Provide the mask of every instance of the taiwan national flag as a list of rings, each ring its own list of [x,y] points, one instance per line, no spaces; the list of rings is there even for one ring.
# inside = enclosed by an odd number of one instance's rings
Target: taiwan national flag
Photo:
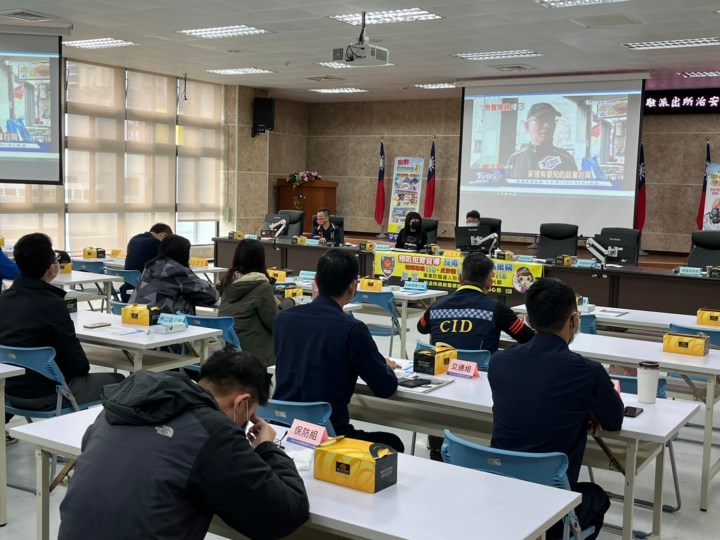
[[[433,140],[431,151],[428,170],[427,185],[427,189],[423,213],[423,217],[431,217],[434,208],[435,196],[435,183],[436,185],[435,177],[436,175],[435,170],[435,144]]]
[[[646,206],[646,179],[645,172],[644,149],[643,145],[641,144],[640,148],[637,186],[636,229],[642,231],[645,222]]]
[[[375,220],[380,225],[382,224],[385,210],[385,189],[384,185],[385,167],[385,159],[384,144],[381,140],[379,167],[376,191],[375,212]]]
[[[705,212],[705,206],[707,183],[707,168],[711,161],[710,150],[710,145],[708,141],[706,144],[706,167],[704,175],[703,183],[702,192],[697,215],[696,219],[696,223],[699,231],[703,229],[703,220]]]

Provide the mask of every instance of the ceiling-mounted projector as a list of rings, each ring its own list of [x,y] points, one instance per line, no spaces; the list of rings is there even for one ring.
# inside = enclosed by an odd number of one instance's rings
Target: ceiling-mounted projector
[[[370,44],[369,39],[365,31],[366,21],[365,17],[366,13],[362,11],[362,22],[360,35],[356,43],[352,43],[344,47],[334,48],[333,51],[332,60],[336,62],[344,62],[356,66],[377,66],[389,64],[389,52],[387,49]]]

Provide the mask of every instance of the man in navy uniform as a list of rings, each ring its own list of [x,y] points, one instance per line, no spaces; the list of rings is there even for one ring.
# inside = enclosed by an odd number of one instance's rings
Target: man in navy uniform
[[[316,218],[317,225],[312,229],[312,236],[319,238],[319,243],[322,245],[328,245],[339,246],[343,244],[344,240],[344,235],[342,227],[337,226],[331,222],[328,208],[322,208],[318,210]]]
[[[157,223],[152,226],[148,232],[136,235],[130,239],[126,251],[127,253],[124,268],[126,270],[136,270],[142,273],[147,262],[157,256],[158,254],[161,241],[167,236],[173,234],[171,227],[163,223]],[[127,284],[123,284],[120,289],[122,302],[127,302],[130,295],[130,291],[135,288]]]

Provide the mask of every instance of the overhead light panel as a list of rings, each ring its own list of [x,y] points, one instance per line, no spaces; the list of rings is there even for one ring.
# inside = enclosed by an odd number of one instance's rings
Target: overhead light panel
[[[416,84],[412,86],[419,88],[430,90],[437,89],[443,89],[456,88],[455,83],[429,83],[425,84]]]
[[[710,38],[695,38],[672,40],[626,43],[622,45],[625,47],[634,50],[670,49],[676,48],[715,46],[720,45],[720,38],[716,37],[712,37]]]
[[[111,48],[131,46],[137,45],[136,43],[112,38],[102,38],[98,39],[69,41],[63,41],[63,46],[75,47],[85,49],[96,49]]]
[[[628,0],[536,0],[534,1],[544,7],[553,8],[559,8],[583,6],[592,5],[620,3],[630,1]]]
[[[231,68],[225,69],[205,70],[208,72],[223,75],[238,75],[257,74],[261,74],[276,73],[273,71],[252,67],[248,68]]]
[[[314,92],[325,94],[334,94],[357,93],[363,93],[368,92],[367,90],[355,88],[318,88],[316,89],[309,89],[309,91]]]
[[[443,18],[438,15],[419,8],[410,8],[401,10],[369,12],[366,13],[366,24],[381,24],[433,20]],[[354,14],[340,15],[330,16],[329,18],[333,19],[349,24],[358,26],[362,24],[362,13],[356,13]]]
[[[517,58],[534,57],[543,56],[539,53],[532,50],[512,50],[508,51],[501,51],[472,53],[462,53],[451,55],[466,60],[476,61],[489,60],[512,58]]]
[[[330,62],[321,62],[315,63],[315,65],[335,69],[357,68],[380,67],[394,66],[396,64],[388,63],[379,65],[371,66],[355,65],[343,62],[334,61]]]
[[[695,78],[716,77],[720,77],[720,71],[705,71],[701,72],[682,72],[676,73],[684,78]]]
[[[233,26],[217,27],[195,29],[181,30],[176,32],[196,37],[208,39],[244,36],[255,35],[270,33],[270,31],[249,26],[243,25],[237,25]]]

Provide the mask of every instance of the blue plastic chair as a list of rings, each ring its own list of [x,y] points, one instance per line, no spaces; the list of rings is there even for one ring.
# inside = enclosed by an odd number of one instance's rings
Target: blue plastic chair
[[[590,334],[597,335],[597,318],[595,314],[591,313],[580,313],[580,332],[586,334]]]
[[[72,265],[73,263],[73,270],[95,273],[99,274],[103,274],[105,266],[101,260],[82,260],[74,259]]]
[[[239,352],[241,348],[239,339],[234,329],[234,319],[230,317],[200,316],[184,314],[189,325],[221,330],[223,332],[222,337],[226,344],[232,345],[235,352]]]
[[[140,280],[141,274],[138,270],[128,270],[111,268],[105,267],[104,272],[106,275],[110,275],[117,276],[123,279],[123,282],[135,288]],[[112,293],[113,296],[116,300],[120,300],[118,294],[113,286]]]
[[[393,344],[393,338],[400,335],[400,326],[392,292],[382,292],[364,291],[358,290],[352,302],[359,303],[372,304],[376,305],[388,313],[391,319],[391,325],[385,325],[374,323],[366,324],[372,336],[386,337],[390,337],[389,355],[392,356]],[[407,358],[407,351],[402,351],[404,358]]]
[[[111,313],[117,315],[121,315],[122,313],[122,308],[129,304],[121,302],[115,300],[111,300],[110,306],[111,310]]]
[[[449,429],[444,430],[445,439],[441,450],[444,462],[451,464],[557,488],[571,490],[566,474],[568,463],[567,455],[559,452],[543,453],[518,452],[496,449],[467,441],[455,435]],[[594,526],[582,531],[574,511],[570,511],[563,520],[564,525],[563,538],[568,538],[571,531],[575,540],[582,540],[594,533]]]
[[[476,362],[480,371],[488,372],[488,370],[492,355],[489,351],[480,349],[476,350],[457,349],[457,358],[463,360]],[[416,343],[416,347],[415,351],[432,348],[434,346],[432,345],[418,340]]]
[[[265,406],[258,406],[257,412],[257,416],[264,419],[269,422],[289,427],[297,419],[326,427],[328,432],[329,437],[335,437],[334,429],[330,421],[332,410],[331,405],[326,402],[297,402],[283,401],[270,399]]]

